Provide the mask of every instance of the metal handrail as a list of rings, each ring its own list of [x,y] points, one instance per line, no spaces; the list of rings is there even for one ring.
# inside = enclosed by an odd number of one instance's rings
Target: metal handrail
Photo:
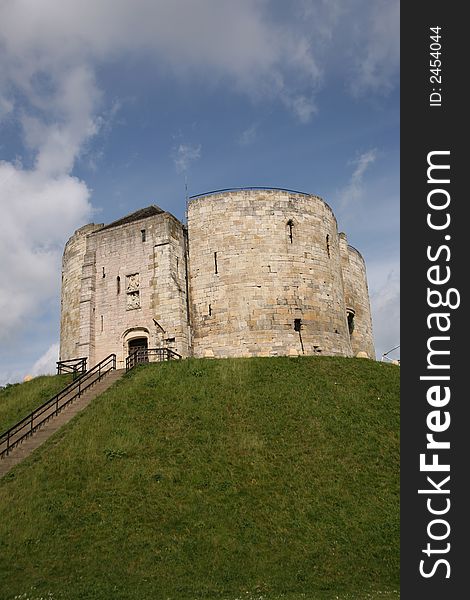
[[[57,361],[57,374],[72,373],[75,380],[78,374],[86,372],[87,358],[85,357],[78,358],[62,361]]]
[[[389,360],[394,360],[389,358],[388,359],[388,354],[389,354],[394,351],[401,347],[398,345],[396,346],[390,350],[389,350],[383,354],[381,359],[382,361]]]
[[[214,190],[207,192],[190,196],[189,199],[190,200],[198,198],[205,196],[217,194],[225,192],[240,191],[258,191],[282,191],[309,196],[313,195],[308,193],[296,190],[285,188],[280,187],[264,186],[249,186],[247,187],[237,187]]]
[[[52,417],[57,415],[60,411],[92,386],[99,381],[110,371],[116,369],[116,354],[111,354],[87,372],[81,375],[66,387],[7,430],[0,435],[0,459],[7,455],[11,450],[32,434],[47,421]]]
[[[138,364],[153,362],[160,362],[177,359],[178,360],[182,358],[182,356],[169,348],[162,347],[164,348],[151,348],[147,349],[143,348],[137,349],[126,358],[126,373]]]

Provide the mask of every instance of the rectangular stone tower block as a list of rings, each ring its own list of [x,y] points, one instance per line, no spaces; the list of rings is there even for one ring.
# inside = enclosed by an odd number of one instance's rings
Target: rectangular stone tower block
[[[186,287],[186,235],[182,224],[171,215],[153,207],[91,232],[85,237],[78,232],[74,235],[80,240],[80,248],[84,247],[80,280],[75,260],[67,248],[64,257],[63,274],[71,282],[62,298],[63,323],[72,323],[61,331],[61,360],[87,355],[91,364],[95,364],[114,351],[117,355],[119,365],[123,366],[129,351],[129,342],[136,339],[143,340],[148,348],[169,347],[186,357],[189,351],[189,340]],[[79,325],[77,329],[76,307],[77,303],[79,307]],[[71,293],[72,276],[75,294]],[[79,243],[74,240],[69,247]],[[69,334],[74,329],[75,337]]]

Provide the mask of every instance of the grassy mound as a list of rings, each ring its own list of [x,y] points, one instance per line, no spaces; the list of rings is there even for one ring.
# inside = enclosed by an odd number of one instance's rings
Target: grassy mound
[[[14,384],[10,384],[0,389],[0,433],[4,432],[47,400],[51,398],[72,381],[72,375],[58,375],[54,376],[39,376],[27,382]]]
[[[220,360],[190,360],[135,368],[0,482],[0,597],[67,599],[258,599],[269,600],[398,598],[399,556],[399,368],[366,360],[321,357]]]

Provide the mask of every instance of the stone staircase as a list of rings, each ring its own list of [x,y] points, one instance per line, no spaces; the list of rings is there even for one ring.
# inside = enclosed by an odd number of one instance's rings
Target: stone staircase
[[[90,402],[105,391],[119,379],[124,374],[125,369],[112,370],[95,383],[80,396],[60,411],[58,415],[53,416],[30,436],[17,446],[10,451],[8,455],[0,459],[0,478],[7,474],[12,467],[19,463],[47,440],[61,427],[68,422],[79,412],[89,405]]]

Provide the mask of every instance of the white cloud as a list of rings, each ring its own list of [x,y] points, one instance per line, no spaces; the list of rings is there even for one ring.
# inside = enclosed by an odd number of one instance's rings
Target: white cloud
[[[257,133],[258,128],[257,124],[253,124],[242,132],[238,138],[238,143],[242,146],[247,146],[252,144],[256,141],[257,137]]]
[[[399,59],[400,49],[399,20],[400,4],[399,0],[320,0],[299,0],[296,11],[304,26],[298,25],[309,38],[316,60],[322,65],[330,80],[338,77],[348,82],[348,88],[353,95],[357,96],[374,93],[382,94],[390,92],[399,82]]]
[[[200,158],[202,148],[201,144],[195,145],[184,143],[177,145],[173,150],[173,159],[176,169],[178,173],[182,173],[188,171],[191,164],[195,161]]]
[[[312,98],[301,95],[291,96],[285,93],[282,97],[283,103],[291,109],[301,123],[308,123],[313,115],[317,112],[317,108]]]
[[[298,7],[298,13],[301,20],[307,23],[315,38],[321,40],[322,43],[332,40],[334,31],[340,21],[348,12],[348,8],[352,4],[351,0],[321,0],[314,2],[311,0],[299,0]]]
[[[67,74],[82,69],[83,85],[85,98],[77,88],[77,99],[85,100],[82,113],[86,113],[92,86],[86,79],[92,77],[91,67],[130,56],[144,57],[156,66],[172,70],[175,75],[186,80],[196,77],[205,79],[212,84],[233,85],[240,92],[255,97],[288,91],[292,97],[306,96],[317,87],[321,72],[313,55],[309,36],[300,33],[293,23],[274,19],[269,3],[252,0],[236,3],[229,0],[199,0],[195,2],[188,0],[80,0],[21,0],[3,4],[0,10],[0,42],[4,49],[0,63],[6,78],[20,88],[36,108],[44,109],[51,98],[54,104],[61,95],[55,94]],[[78,108],[73,96],[63,94],[66,106]],[[283,80],[282,90],[277,90],[275,81]]]
[[[37,151],[37,167],[55,172],[69,169],[86,140],[100,129],[97,114],[102,99],[95,77],[96,67],[131,57],[145,59],[149,68],[169,70],[185,81],[204,79],[209,86],[228,85],[256,100],[278,100],[304,124],[317,112],[315,95],[324,83],[326,67],[333,72],[354,73],[353,91],[389,89],[395,82],[398,65],[398,27],[399,5],[397,0],[381,0],[371,4],[364,0],[345,0],[310,2],[297,0],[289,17],[268,2],[253,0],[235,3],[230,0],[197,0],[80,0],[18,0],[0,4],[0,88],[20,90],[22,105],[14,106],[12,96],[0,100],[0,115],[16,112],[24,127],[26,143]],[[345,53],[344,46],[358,48],[353,57]]]
[[[377,149],[372,149],[360,155],[361,156],[352,163],[356,164],[356,168],[352,176],[352,182],[358,183],[362,183],[363,176],[367,168],[376,160],[377,154]]]
[[[64,243],[74,229],[90,216],[91,207],[88,202],[89,191],[84,183],[66,174],[54,177],[36,170],[24,170],[20,166],[0,161],[0,211],[2,218],[0,225],[0,282],[0,339],[5,340],[13,333],[18,333],[40,313],[51,299],[57,296],[60,283],[60,262]]]
[[[13,111],[13,102],[5,96],[1,95],[0,96],[0,122],[5,119],[5,117]]]
[[[95,84],[93,75],[89,68],[83,65],[79,65],[64,72],[49,102],[47,113],[43,118],[23,114],[21,121],[23,126],[25,141],[29,148],[36,152],[36,167],[38,171],[52,176],[70,172],[78,155],[86,140],[98,132],[100,120],[94,115],[99,97]],[[53,123],[49,122],[52,115]]]
[[[399,35],[400,27],[400,3],[396,0],[376,0],[372,5],[371,10],[364,25],[364,34],[360,38],[358,46],[359,50],[355,63],[353,78],[351,82],[351,88],[354,94],[359,95],[366,93],[375,92],[387,93],[397,84],[398,80],[400,53]]]
[[[350,162],[355,168],[347,185],[339,192],[340,209],[342,210],[351,204],[356,203],[360,200],[363,194],[363,183],[364,175],[367,170],[375,161],[377,157],[377,149],[372,149],[364,153],[354,160]]]
[[[50,346],[42,356],[35,362],[30,371],[30,374],[34,377],[39,375],[50,374],[55,374],[56,370],[59,353],[59,343],[55,343]]]

